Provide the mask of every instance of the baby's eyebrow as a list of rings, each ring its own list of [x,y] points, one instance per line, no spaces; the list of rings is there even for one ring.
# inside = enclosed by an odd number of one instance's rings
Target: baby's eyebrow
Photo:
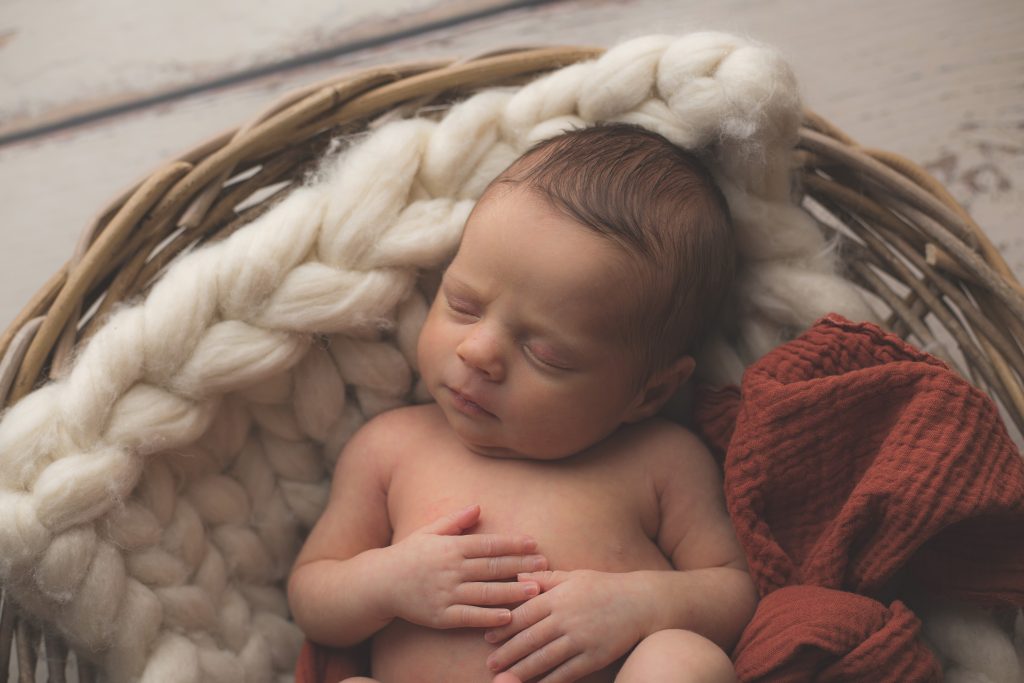
[[[450,274],[450,271],[446,271],[442,277],[441,286],[444,287],[451,287],[458,290],[464,290],[467,292],[471,293],[476,290],[468,284],[468,283],[454,275]]]

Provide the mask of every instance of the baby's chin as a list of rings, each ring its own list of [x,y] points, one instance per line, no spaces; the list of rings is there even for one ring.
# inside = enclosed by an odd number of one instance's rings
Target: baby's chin
[[[540,458],[500,444],[483,443],[478,440],[473,438],[474,435],[465,433],[456,426],[449,423],[459,440],[466,449],[475,454],[486,457],[498,459],[512,459],[535,460]]]
[[[497,459],[512,459],[538,461],[546,461],[557,460],[569,457],[573,453],[555,453],[521,447],[517,444],[514,446],[481,439],[484,434],[475,433],[472,427],[465,424],[459,419],[450,415],[442,408],[449,426],[461,444],[468,450],[477,455]]]
[[[539,461],[550,461],[563,459],[569,455],[551,454],[519,450],[503,446],[481,444],[472,442],[459,435],[459,439],[466,448],[474,454],[495,459],[509,459]]]
[[[475,442],[466,438],[462,435],[456,432],[461,442],[467,450],[477,455],[498,459],[530,459],[530,457],[512,449],[503,446],[483,444]]]

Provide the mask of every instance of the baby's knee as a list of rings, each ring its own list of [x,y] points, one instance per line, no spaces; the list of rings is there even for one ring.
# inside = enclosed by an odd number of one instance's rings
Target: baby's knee
[[[731,683],[737,680],[733,665],[726,653],[711,641],[691,631],[673,629],[659,631],[641,641],[629,656],[616,679],[616,683],[646,682],[651,683],[727,682]]]

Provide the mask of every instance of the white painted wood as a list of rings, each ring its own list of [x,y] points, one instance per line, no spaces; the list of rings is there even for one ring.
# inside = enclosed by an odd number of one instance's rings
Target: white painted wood
[[[172,2],[139,2],[135,0],[67,1],[41,0],[3,0],[2,19],[6,43],[0,51],[0,119],[8,122],[75,107],[80,102],[104,103],[282,60],[337,44],[337,37],[362,24],[380,23],[436,5],[439,0],[387,0],[372,2],[321,0],[247,2],[196,0],[176,0]]]
[[[984,0],[968,4],[955,0],[837,0],[814,3],[790,0],[768,2],[695,0],[683,3],[654,0],[574,0],[511,12],[352,54],[338,59],[69,131],[0,148],[0,320],[7,321],[71,252],[79,231],[112,196],[163,161],[224,128],[241,123],[285,91],[349,68],[436,56],[469,55],[505,45],[548,43],[609,45],[635,35],[714,28],[743,33],[781,47],[795,66],[808,104],[862,142],[901,153],[931,167],[971,209],[1002,249],[1019,276],[1024,278],[1024,234],[1019,216],[1024,210],[1024,58],[1018,37],[1024,34],[1024,4],[1017,0]]]

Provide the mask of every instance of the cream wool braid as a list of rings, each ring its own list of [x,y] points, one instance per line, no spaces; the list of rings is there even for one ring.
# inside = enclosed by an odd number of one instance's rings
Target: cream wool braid
[[[302,636],[289,619],[282,583],[304,535],[325,505],[330,470],[342,444],[367,418],[424,396],[415,389],[415,342],[428,302],[416,285],[419,274],[438,269],[453,252],[474,200],[493,177],[536,140],[598,121],[637,122],[704,156],[720,180],[735,215],[742,254],[735,337],[716,339],[705,362],[718,380],[736,380],[745,364],[829,310],[859,319],[873,316],[853,288],[835,274],[829,250],[811,217],[791,202],[791,172],[801,110],[793,72],[775,51],[734,36],[702,32],[678,38],[654,36],[623,43],[596,60],[563,68],[524,86],[483,91],[439,117],[384,122],[359,143],[325,162],[315,180],[231,237],[178,259],[141,303],[118,310],[80,353],[70,372],[19,401],[0,421],[0,579],[25,610],[61,631],[80,652],[91,653],[113,681],[266,681],[289,678]]]

